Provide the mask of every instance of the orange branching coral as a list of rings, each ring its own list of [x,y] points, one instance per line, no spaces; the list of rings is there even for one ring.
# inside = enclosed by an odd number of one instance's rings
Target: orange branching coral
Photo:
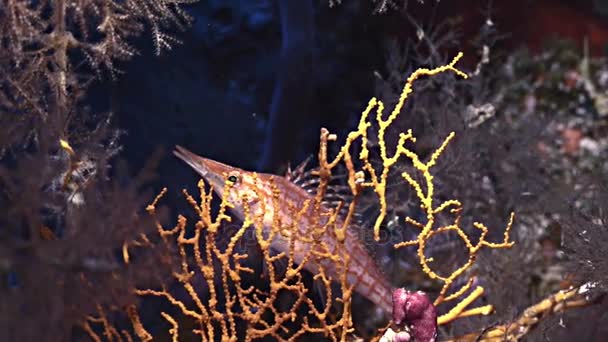
[[[292,223],[286,226],[278,216],[274,218],[272,229],[266,237],[261,227],[264,217],[254,215],[246,203],[244,220],[235,232],[227,232],[225,223],[233,220],[227,210],[233,206],[225,192],[217,215],[212,215],[211,204],[213,197],[212,190],[207,191],[202,180],[198,185],[201,192],[200,202],[186,192],[186,198],[198,215],[198,220],[189,238],[186,217],[180,216],[177,225],[170,230],[158,225],[158,232],[166,244],[177,245],[181,269],[173,274],[188,295],[188,300],[178,298],[167,286],[160,289],[140,289],[136,292],[142,296],[162,297],[179,309],[179,318],[166,312],[161,315],[171,324],[170,335],[176,340],[183,320],[192,320],[187,326],[195,326],[192,332],[203,340],[215,340],[221,337],[222,341],[250,340],[270,336],[278,340],[294,340],[303,334],[320,334],[332,340],[344,340],[353,329],[350,317],[350,298],[353,287],[347,284],[348,254],[340,252],[340,248],[330,254],[328,247],[317,236],[328,233],[329,225],[309,227],[310,231],[303,234],[293,234],[303,215],[311,213],[306,208],[316,205],[311,202],[304,204],[302,208],[292,208]],[[237,244],[252,242],[246,240],[248,236],[255,236],[267,271],[264,289],[251,285],[245,285],[243,278],[254,274],[254,270],[243,262],[250,257],[237,251]],[[304,282],[302,268],[309,263],[314,263],[318,271],[313,280],[325,289],[326,303],[321,307],[313,302],[310,293],[313,289]],[[273,254],[269,245],[276,235],[281,235],[287,240],[290,247],[288,252]],[[341,303],[342,311],[336,315],[331,309],[336,300],[331,285],[332,281],[341,284],[341,294],[338,299]],[[302,260],[296,264],[297,244],[305,239],[310,248]],[[275,188],[272,194],[272,206],[278,208],[281,195]],[[336,279],[330,276],[328,271],[329,263],[341,277]],[[147,209],[153,216],[158,198]],[[221,247],[221,238],[228,243]],[[283,264],[286,269],[280,270],[278,264]],[[207,293],[203,296],[203,286]],[[201,286],[197,281],[206,283]],[[196,272],[203,277],[196,277]]]
[[[184,191],[185,196],[197,215],[197,222],[190,228],[185,217],[180,215],[175,226],[168,230],[157,221],[157,231],[162,244],[176,248],[177,269],[173,273],[173,279],[158,288],[135,289],[138,296],[163,298],[175,310],[159,313],[169,325],[166,335],[173,341],[180,341],[180,336],[208,341],[247,341],[268,337],[281,341],[292,341],[304,335],[316,334],[334,341],[343,340],[353,331],[350,306],[352,291],[346,272],[349,267],[350,258],[341,245],[329,246],[318,237],[328,233],[338,213],[330,211],[328,220],[313,226],[307,226],[308,231],[297,231],[304,216],[316,213],[307,209],[322,206],[313,200],[303,203],[302,207],[290,207],[291,219],[287,224],[277,216],[273,218],[272,229],[267,233],[262,229],[265,213],[272,210],[253,211],[245,202],[245,218],[235,231],[226,225],[234,219],[227,211],[235,205],[228,198],[229,191],[225,191],[217,215],[212,212],[213,189],[206,190],[203,180],[199,184],[200,200]],[[132,340],[130,333],[114,328],[101,306],[97,317],[89,316],[83,325],[85,331],[94,339],[100,341],[100,337],[92,325],[96,325],[106,339],[112,341]],[[126,309],[135,336],[144,341],[153,340],[153,335],[145,328],[134,306]],[[267,275],[260,275],[246,262],[252,258],[240,247],[252,243],[258,245]],[[128,243],[123,247],[124,262],[130,262],[132,246],[146,246],[152,239],[143,236],[141,240]],[[273,253],[270,242],[280,235],[289,245],[287,252]],[[312,285],[304,279],[302,268],[313,263],[316,270]],[[325,290],[323,304],[315,303],[311,294],[317,284]],[[271,204],[276,210],[282,193],[273,187]],[[146,209],[155,217],[158,203],[166,189]],[[302,256],[301,245],[304,241],[309,248]],[[339,283],[340,293],[336,295],[332,283]],[[248,283],[244,278],[264,278]],[[338,306],[342,307],[339,313],[334,309]]]
[[[475,222],[474,227],[482,231],[478,241],[475,245],[460,226],[460,214],[463,205],[457,200],[448,200],[438,204],[434,203],[434,184],[431,169],[436,164],[439,157],[456,134],[451,133],[431,156],[427,162],[423,162],[415,152],[406,146],[406,142],[416,140],[411,130],[405,133],[401,133],[393,154],[389,155],[386,142],[385,133],[398,117],[408,96],[413,90],[413,82],[421,76],[430,76],[449,71],[466,78],[466,74],[454,66],[462,56],[461,52],[447,65],[432,69],[418,69],[408,78],[397,103],[388,117],[384,119],[384,104],[373,97],[362,114],[357,130],[349,134],[339,153],[332,162],[327,162],[327,150],[328,132],[323,132],[321,138],[321,147],[319,155],[321,170],[329,170],[343,160],[349,171],[349,183],[357,184],[359,188],[352,186],[354,195],[358,194],[359,189],[365,187],[373,188],[378,197],[380,208],[374,227],[374,236],[378,241],[380,227],[386,215],[388,204],[385,197],[389,171],[402,159],[409,160],[415,169],[421,173],[423,181],[419,183],[413,175],[403,171],[402,176],[414,190],[420,202],[420,206],[426,215],[426,222],[419,222],[408,216],[405,221],[420,230],[416,239],[397,243],[394,248],[417,246],[418,259],[423,271],[432,279],[438,280],[444,283],[439,295],[434,301],[434,305],[461,299],[448,313],[438,318],[438,324],[445,324],[457,318],[480,314],[488,314],[493,310],[491,305],[466,310],[468,306],[483,294],[484,289],[480,285],[470,292],[474,279],[470,277],[466,284],[456,291],[448,294],[451,286],[458,277],[464,276],[474,263],[476,255],[482,247],[495,248],[507,248],[512,246],[513,242],[509,241],[509,233],[514,217],[512,213],[504,233],[504,240],[500,243],[493,243],[485,240],[488,229],[483,223]],[[426,242],[436,235],[454,231],[466,246],[469,256],[467,262],[447,276],[442,276],[432,270],[429,264],[430,260],[425,254]],[[368,147],[368,131],[372,124],[368,118],[374,108],[376,109],[377,135],[382,168],[379,174],[370,161],[370,151]],[[358,138],[361,142],[361,150],[358,158],[363,164],[363,170],[356,172],[353,167],[353,162],[349,149]],[[437,227],[437,215],[448,210],[454,217],[453,224]],[[355,202],[350,205],[354,211]]]

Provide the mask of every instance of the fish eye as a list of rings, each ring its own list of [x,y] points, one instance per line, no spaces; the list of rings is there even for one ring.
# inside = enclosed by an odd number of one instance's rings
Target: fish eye
[[[238,181],[238,176],[233,174],[228,176],[227,180],[232,183],[237,183]]]

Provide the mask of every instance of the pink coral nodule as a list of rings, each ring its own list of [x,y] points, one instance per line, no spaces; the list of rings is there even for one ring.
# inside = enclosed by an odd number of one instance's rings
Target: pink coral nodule
[[[437,335],[437,314],[436,309],[429,297],[423,291],[411,292],[403,288],[398,288],[393,291],[393,311],[392,316],[394,324],[400,329],[409,328],[414,342],[435,342]]]

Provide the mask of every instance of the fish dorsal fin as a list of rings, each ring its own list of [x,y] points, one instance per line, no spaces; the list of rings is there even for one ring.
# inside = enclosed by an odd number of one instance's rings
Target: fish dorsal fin
[[[352,200],[353,196],[347,183],[347,175],[346,171],[339,168],[337,173],[332,175],[325,195],[323,199],[323,204],[329,208],[336,208],[340,202],[343,202],[340,212],[341,215],[346,215],[348,210],[348,205]],[[289,181],[303,189],[310,195],[315,195],[319,184],[320,180],[315,171],[318,171],[318,167],[307,168],[313,156],[309,156],[293,170],[289,166],[285,176]],[[354,224],[360,223],[360,215],[357,211],[353,218]]]
[[[314,170],[306,170],[306,168],[313,156],[309,155],[306,159],[299,164],[293,171],[289,163],[288,166],[287,171],[284,177],[291,182],[302,187],[301,184],[306,178],[311,177],[315,177],[310,173]]]

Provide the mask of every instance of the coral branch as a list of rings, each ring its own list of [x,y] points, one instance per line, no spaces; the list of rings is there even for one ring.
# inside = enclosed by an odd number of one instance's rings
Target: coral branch
[[[521,315],[512,322],[496,326],[481,333],[473,333],[458,337],[452,340],[447,340],[446,342],[454,341],[467,342],[481,341],[486,342],[513,341],[518,341],[533,330],[542,320],[547,318],[552,315],[563,312],[570,309],[588,306],[598,302],[602,297],[596,298],[589,297],[583,290],[583,286],[557,292],[526,309]]]

